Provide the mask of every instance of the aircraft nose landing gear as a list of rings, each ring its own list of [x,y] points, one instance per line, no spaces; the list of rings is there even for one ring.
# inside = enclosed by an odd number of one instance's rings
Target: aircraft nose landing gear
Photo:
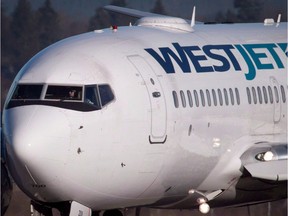
[[[206,202],[199,205],[199,210],[202,214],[206,214],[210,211],[210,207],[209,204],[207,204]]]
[[[210,207],[209,204],[205,203],[208,201],[204,198],[200,198],[196,201],[199,203],[199,210],[202,214],[206,214],[210,211]]]
[[[206,214],[209,213],[210,209],[210,207],[208,203],[207,202],[214,199],[218,196],[224,191],[222,189],[206,193],[201,192],[194,189],[192,189],[188,191],[188,192],[195,205],[199,205],[199,210],[202,214]]]

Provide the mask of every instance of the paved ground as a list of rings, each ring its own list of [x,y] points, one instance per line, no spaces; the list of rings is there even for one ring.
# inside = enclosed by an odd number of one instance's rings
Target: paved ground
[[[287,216],[287,200],[280,200],[282,201],[273,202],[269,204],[263,204],[246,207],[237,208],[215,209],[211,210],[206,216]],[[6,216],[31,216],[30,211],[30,201],[24,193],[14,184],[14,189],[12,199],[9,207],[5,215]],[[184,211],[164,210],[160,210],[144,208],[141,211],[141,216],[204,216],[197,211],[190,211],[186,210]],[[134,209],[127,211],[126,216],[134,216]],[[59,213],[55,210],[53,212],[55,216],[59,216]]]

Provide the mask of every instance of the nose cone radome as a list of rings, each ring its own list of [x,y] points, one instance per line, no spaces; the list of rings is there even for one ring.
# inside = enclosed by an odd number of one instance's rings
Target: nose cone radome
[[[70,130],[69,123],[64,111],[51,107],[50,108],[43,106],[24,106],[6,110],[4,111],[4,133],[7,152],[7,158],[9,169],[15,181],[21,189],[25,191],[30,196],[44,201],[41,195],[41,191],[44,191],[48,187],[53,187],[61,177],[65,170],[65,165],[68,153],[70,142]],[[46,194],[46,199],[48,199]]]

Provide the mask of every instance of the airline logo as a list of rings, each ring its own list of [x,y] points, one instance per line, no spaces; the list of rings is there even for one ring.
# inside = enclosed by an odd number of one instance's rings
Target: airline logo
[[[284,54],[284,55],[288,56],[287,49],[287,43],[247,44],[239,44],[233,45],[229,44],[217,45],[206,45],[202,47],[196,46],[182,46],[178,43],[172,43],[174,49],[167,47],[158,48],[160,52],[156,52],[154,49],[150,48],[145,49],[162,67],[168,75],[176,72],[172,60],[173,59],[181,69],[183,73],[192,73],[191,65],[197,73],[221,72],[236,71],[243,71],[247,80],[253,80],[256,76],[256,71],[261,70],[272,70],[276,68],[281,69],[285,68],[284,64],[281,60],[280,55]],[[246,62],[246,66],[240,64],[239,62]],[[239,61],[239,57],[245,60]]]

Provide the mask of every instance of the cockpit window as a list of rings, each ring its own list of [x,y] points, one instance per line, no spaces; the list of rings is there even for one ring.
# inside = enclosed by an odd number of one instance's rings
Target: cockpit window
[[[100,108],[106,105],[112,101],[113,99],[114,101],[114,95],[109,85],[105,84],[104,85],[86,86],[85,89],[85,98],[84,102],[88,103],[89,104]]]
[[[76,86],[58,86],[50,85],[52,86],[48,86],[47,91],[45,97],[45,99],[50,100],[71,100],[82,101],[82,87]]]
[[[101,107],[100,100],[99,102],[98,90],[97,86],[86,86],[85,89],[85,98],[84,102],[90,105],[96,106],[97,107]]]
[[[8,109],[15,107],[31,105],[37,105],[50,106],[79,111],[86,112],[99,110],[114,100],[115,97],[111,88],[108,84],[92,85],[83,86],[75,85],[76,86],[48,85],[47,87],[42,84],[19,84],[16,88],[11,99],[5,108]]]
[[[114,95],[109,85],[99,85],[99,92],[101,100],[101,105],[104,106],[113,100],[114,100]]]
[[[12,100],[18,100],[35,99],[40,99],[43,86],[44,85],[28,84],[19,84],[16,88],[12,97]]]

